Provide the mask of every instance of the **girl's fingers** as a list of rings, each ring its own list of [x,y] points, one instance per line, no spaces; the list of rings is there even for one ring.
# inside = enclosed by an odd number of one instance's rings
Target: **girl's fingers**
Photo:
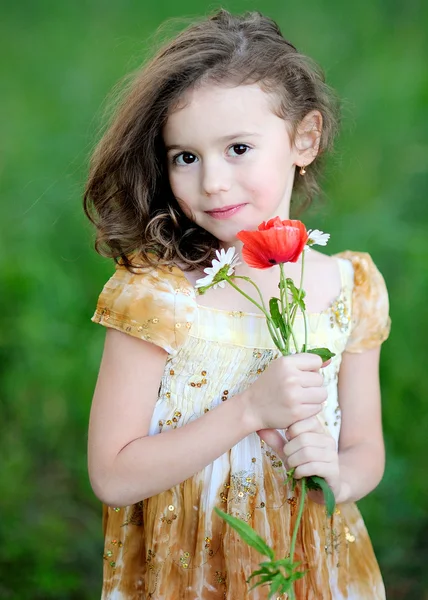
[[[332,468],[331,463],[326,462],[314,461],[315,462],[306,463],[299,466],[294,470],[293,476],[295,479],[299,479],[303,477],[309,477],[315,475],[324,478],[328,481],[328,480],[332,474]]]
[[[297,368],[303,371],[319,371],[323,364],[322,359],[318,355],[309,353],[299,353],[297,354],[290,355],[286,358],[289,360],[292,360],[295,364]]]
[[[299,400],[301,404],[310,403],[308,404],[322,403],[326,401],[328,396],[328,392],[326,388],[321,386],[316,387],[305,388],[304,387],[300,388],[298,392],[299,396]]]
[[[256,432],[264,442],[273,450],[278,454],[283,454],[283,449],[285,444],[287,440],[283,436],[277,429],[264,429]]]
[[[287,443],[284,447],[283,451],[290,466],[294,467],[305,462],[309,462],[319,459],[323,462],[334,457],[336,451],[334,439],[322,434],[309,432],[298,437]]]
[[[324,382],[324,378],[322,374],[318,372],[306,371],[307,372],[302,372],[301,376],[300,383],[303,388],[316,387],[321,387]]]
[[[326,434],[326,431],[321,423],[317,415],[298,421],[289,427],[286,432],[286,438],[290,441],[300,435],[307,432],[322,433]]]

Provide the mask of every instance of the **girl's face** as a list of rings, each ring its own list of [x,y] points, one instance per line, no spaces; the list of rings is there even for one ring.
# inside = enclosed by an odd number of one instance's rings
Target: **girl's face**
[[[273,98],[256,85],[242,85],[235,87],[207,84],[188,91],[177,109],[170,114],[163,131],[163,137],[167,152],[168,172],[172,191],[183,211],[199,225],[225,244],[235,242],[237,232],[243,229],[256,229],[261,222],[275,216],[285,219],[289,218],[289,207],[298,152],[292,148],[285,121],[272,111]]]

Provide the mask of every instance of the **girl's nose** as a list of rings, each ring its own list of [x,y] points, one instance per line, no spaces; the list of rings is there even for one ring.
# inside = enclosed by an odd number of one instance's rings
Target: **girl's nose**
[[[205,195],[209,196],[224,192],[229,191],[231,186],[230,173],[227,165],[219,163],[221,161],[213,161],[212,163],[204,165],[202,172],[202,188]]]

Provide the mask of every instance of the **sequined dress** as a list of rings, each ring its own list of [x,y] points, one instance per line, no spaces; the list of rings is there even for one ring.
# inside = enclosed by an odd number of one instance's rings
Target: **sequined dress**
[[[267,587],[259,587],[249,593],[246,579],[264,558],[243,543],[237,534],[212,511],[216,506],[248,522],[274,549],[277,557],[287,555],[296,512],[298,489],[293,493],[285,484],[285,468],[279,457],[254,433],[245,438],[193,477],[167,491],[128,507],[104,507],[104,531],[105,537],[102,600],[265,600],[268,596]],[[119,265],[100,295],[93,321],[151,342],[164,348],[168,355],[150,427],[151,436],[186,424],[247,388],[278,354],[267,329],[263,315],[214,309],[197,305],[194,289],[179,268],[140,270],[133,275]],[[306,501],[295,556],[308,572],[299,582],[296,593],[298,600],[379,600],[385,598],[383,582],[363,520],[354,502],[340,505],[329,520],[322,505]],[[340,433],[341,412],[337,389],[338,375],[343,352],[361,352],[381,344],[389,334],[388,297],[383,278],[367,254],[347,251],[336,256],[341,274],[341,293],[325,312],[308,315],[309,347],[326,346],[337,354],[324,372],[328,395],[323,415],[325,422],[337,442]],[[303,321],[297,322],[297,334],[303,337]]]

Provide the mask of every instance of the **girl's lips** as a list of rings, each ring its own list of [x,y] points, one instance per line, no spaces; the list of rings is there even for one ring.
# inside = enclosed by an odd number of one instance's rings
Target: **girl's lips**
[[[206,211],[207,214],[216,219],[226,219],[235,214],[243,207],[247,204],[238,204],[240,205],[236,205],[229,207],[227,207],[224,209],[212,211]]]

